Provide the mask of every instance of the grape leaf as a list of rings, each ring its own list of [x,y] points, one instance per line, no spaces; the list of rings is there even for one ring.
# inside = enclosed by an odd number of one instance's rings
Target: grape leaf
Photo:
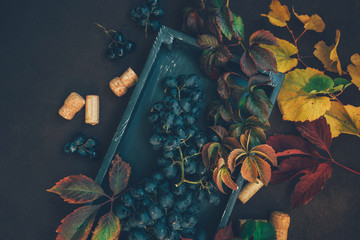
[[[298,136],[290,135],[275,135],[277,136],[272,136],[268,138],[267,143],[269,145],[274,149],[277,155],[277,157],[295,155],[306,155],[311,156],[315,158],[319,157],[320,155],[317,151],[310,143],[306,141],[302,138]]]
[[[232,223],[231,223],[226,226],[220,229],[217,233],[215,237],[215,240],[234,240],[234,235],[232,229]]]
[[[239,41],[243,39],[244,39],[244,26],[243,21],[241,17],[233,13],[232,15],[233,19],[233,25],[234,37],[238,39]]]
[[[296,17],[304,24],[304,28],[308,30],[313,30],[317,32],[323,32],[325,28],[325,24],[321,17],[319,15],[315,14],[310,17],[311,16],[305,15],[298,15],[295,11],[293,6],[293,12]]]
[[[229,136],[229,135],[227,131],[224,127],[220,126],[213,126],[209,128],[212,130],[220,137],[221,141],[223,141],[225,137]]]
[[[296,123],[296,128],[304,138],[308,140],[309,142],[313,144],[318,148],[328,152],[332,141],[330,127],[327,123],[325,118],[321,118],[316,120],[312,122],[307,121],[303,122]]]
[[[226,46],[220,46],[216,51],[216,55],[214,64],[217,68],[221,68],[225,66],[226,66],[227,62],[233,57],[230,51],[229,50]]]
[[[224,121],[229,122],[232,120],[233,112],[231,105],[229,102],[225,102],[227,103],[222,104],[219,109],[220,116],[221,116]]]
[[[114,240],[118,239],[121,230],[120,221],[116,215],[111,211],[101,217],[94,231],[91,239],[94,240]]]
[[[319,60],[323,63],[325,70],[332,72],[339,73],[339,75],[342,75],[342,72],[341,63],[337,53],[337,47],[339,43],[340,37],[340,31],[336,30],[335,44],[330,46],[327,46],[324,41],[321,41],[316,44],[315,45],[315,49],[313,53]]]
[[[276,38],[270,31],[264,30],[258,30],[251,35],[249,41],[250,46],[251,46],[254,44],[275,45],[279,44]]]
[[[81,175],[73,175],[66,177],[58,182],[57,182],[55,186],[46,191],[52,192],[58,194],[67,202],[72,204],[76,204],[87,203],[94,201],[100,197],[105,195],[101,187],[92,179],[80,174]]]
[[[292,58],[290,57],[298,53],[298,48],[297,50],[296,46],[285,40],[279,39],[277,39],[278,43],[278,45],[267,45],[261,44],[260,46],[271,51],[274,55],[277,63],[277,70],[280,72],[284,73],[289,71],[295,67],[297,66],[298,62],[297,58]]]
[[[255,75],[251,77],[250,78],[248,82],[248,86],[250,89],[257,86],[264,85],[268,85],[271,81],[271,79],[267,76],[260,74],[256,74],[258,75]]]
[[[344,90],[353,83],[351,83],[351,82],[346,79],[342,78],[335,78],[334,80],[333,78],[334,85],[331,89],[327,90],[331,93],[339,91],[343,91]]]
[[[68,215],[61,221],[61,225],[57,228],[56,232],[58,233],[56,240],[66,240],[71,239],[86,240],[90,232],[94,222],[97,212],[101,205],[86,205],[88,206],[83,206],[76,209]]]
[[[306,173],[313,172],[318,165],[318,162],[316,161],[311,157],[306,157],[292,156],[281,161],[279,165],[277,170],[272,171],[271,181],[269,182],[274,183],[282,183],[290,180],[297,176],[297,175]]]
[[[286,74],[283,84],[278,96],[277,101],[284,120],[295,121],[300,121],[302,122],[307,120],[312,121],[317,119],[324,115],[326,111],[330,110],[331,105],[330,98],[323,96],[319,96],[315,94],[309,94],[302,89],[309,83],[311,77],[318,75],[322,75],[323,73],[315,69],[311,68],[307,68],[305,69],[296,69]]]
[[[212,35],[216,37],[218,41],[222,43],[223,41],[223,35],[221,30],[218,26],[216,13],[213,13],[208,16],[208,17],[206,25],[207,25],[208,29],[211,34]]]
[[[209,50],[215,48],[219,46],[218,40],[213,36],[212,35],[202,34],[204,35],[199,35],[197,38],[197,43],[200,48],[204,50]]]
[[[360,55],[356,53],[352,55],[350,61],[351,59],[352,64],[349,64],[347,68],[348,71],[352,79],[352,83],[354,83],[359,89],[360,91]]]
[[[214,50],[204,50],[201,55],[199,61],[200,59],[200,67],[203,72],[209,77],[212,79],[217,79],[220,75],[220,71],[214,66],[216,55],[216,51]]]
[[[229,72],[220,76],[217,81],[217,89],[219,94],[222,99],[228,99],[231,93],[231,90],[229,85],[227,81],[227,80],[230,76],[230,74]]]
[[[269,15],[263,14],[260,15],[266,17],[269,19],[270,23],[276,26],[283,27],[285,27],[290,19],[290,13],[287,6],[285,5],[281,5],[281,3],[277,0],[272,0],[272,2],[270,5],[270,12],[267,14]]]
[[[325,75],[315,75],[309,79],[309,82],[301,89],[307,93],[314,94],[322,93],[326,93],[330,92],[328,90],[334,87],[334,81],[329,77]]]
[[[204,20],[201,18],[196,9],[188,8],[184,10],[184,14],[182,27],[183,31],[188,32],[189,32],[196,35],[201,34],[204,32],[205,26]]]
[[[324,186],[326,181],[331,177],[331,164],[327,162],[323,163],[320,163],[314,172],[310,171],[301,177],[299,182],[297,183],[293,192],[291,196],[291,205],[294,207],[304,205],[308,203],[312,198],[322,190]]]
[[[234,26],[233,19],[233,15],[229,7],[228,6],[224,6],[220,8],[219,7],[216,13],[216,21],[219,28],[226,37],[230,40],[232,39],[233,35],[233,24]]]
[[[267,121],[270,113],[270,108],[272,107],[272,103],[271,103],[263,89],[256,89],[251,92],[246,101],[246,107],[252,115],[257,116],[260,121],[265,122]]]
[[[343,105],[335,101],[331,102],[331,106],[330,110],[325,113],[325,117],[330,127],[333,138],[338,137],[342,133],[354,135],[360,137],[360,107],[355,107],[351,105]]]
[[[246,50],[243,54],[240,60],[240,65],[242,70],[246,75],[250,77],[256,74],[257,74],[258,70],[254,61],[251,57],[248,50]]]
[[[211,0],[211,1],[214,5],[215,7],[220,8],[223,6],[224,2],[224,0]]]
[[[271,72],[277,73],[277,65],[276,60],[274,54],[270,51],[257,45],[252,45],[250,48],[250,55],[254,61],[257,67],[265,71],[273,71]]]
[[[125,162],[117,155],[116,155],[114,160],[112,162],[112,166],[109,172],[109,179],[110,187],[113,192],[114,196],[118,194],[126,188],[128,183],[131,171],[131,168],[129,164]]]

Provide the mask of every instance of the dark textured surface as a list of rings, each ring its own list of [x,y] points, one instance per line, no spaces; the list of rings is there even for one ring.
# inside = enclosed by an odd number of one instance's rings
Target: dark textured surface
[[[142,29],[129,19],[127,11],[142,1],[115,1],[111,0],[99,1],[46,1],[40,0],[35,2],[23,1],[16,1],[1,3],[0,19],[2,24],[1,38],[0,71],[1,86],[0,91],[1,126],[0,133],[1,138],[0,201],[0,239],[8,240],[17,239],[55,239],[55,230],[61,219],[76,207],[63,202],[58,196],[46,192],[57,180],[68,175],[81,173],[91,177],[95,177],[103,157],[124,111],[132,91],[122,98],[115,97],[108,87],[108,81],[119,75],[130,65],[139,74],[153,43],[154,35],[145,40]],[[237,204],[232,217],[235,224],[238,218],[267,218],[271,210],[281,210],[290,213],[292,220],[288,239],[357,239],[360,232],[358,225],[360,217],[360,178],[334,165],[333,175],[326,185],[323,191],[304,207],[291,209],[289,204],[290,196],[294,182],[288,184],[274,185],[262,190],[245,205]],[[301,55],[310,56],[315,43],[320,40],[324,40],[329,44],[333,42],[335,29],[340,28],[342,35],[338,51],[343,64],[347,66],[351,55],[360,50],[360,20],[360,4],[357,0],[345,1],[306,0],[302,1],[288,1],[291,7],[294,2],[298,13],[318,13],[328,23],[324,33],[307,32],[300,42]],[[76,91],[84,96],[88,94],[99,94],[101,101],[101,123],[96,126],[84,125],[84,109],[70,122],[58,117],[57,112],[63,101],[71,91]],[[268,1],[262,0],[254,1],[232,0],[231,4],[232,10],[243,17],[246,25],[246,35],[263,28],[272,30],[278,37],[290,40],[289,35],[285,30],[271,26],[266,19],[258,15],[268,11]],[[104,56],[107,40],[102,31],[92,23],[98,22],[107,27],[121,30],[128,39],[136,40],[138,47],[136,53],[129,55],[125,61],[115,62],[108,62]],[[65,155],[62,150],[63,144],[79,131],[91,136],[96,136],[100,141],[100,159],[96,161]],[[360,171],[360,139],[343,135],[335,139],[331,150],[338,161]],[[191,0],[181,1],[163,0],[166,14],[163,20],[170,27],[180,30],[181,26],[182,8],[194,4]],[[291,124],[283,122],[277,107],[271,116],[272,132],[281,133],[291,133],[295,131]],[[360,105],[360,94],[353,85],[344,94],[340,99],[347,104]],[[296,34],[300,34],[302,26],[295,20],[291,22]],[[310,58],[304,58],[307,63],[313,62],[312,66],[320,66],[317,60]]]

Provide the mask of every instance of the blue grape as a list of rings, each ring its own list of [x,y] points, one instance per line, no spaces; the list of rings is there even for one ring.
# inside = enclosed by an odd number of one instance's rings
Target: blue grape
[[[163,211],[161,207],[156,203],[153,203],[149,205],[147,210],[152,220],[157,220],[163,216]]]
[[[135,205],[135,201],[131,196],[129,193],[124,194],[121,198],[121,199],[123,203],[126,207],[133,207]]]
[[[177,166],[172,164],[173,163],[168,163],[164,166],[163,171],[163,173],[166,178],[168,179],[172,179],[176,176],[178,171]]]
[[[171,228],[169,229],[176,230],[181,230],[182,226],[182,216],[179,212],[175,211],[171,213],[168,217],[168,226]]]
[[[156,193],[158,186],[156,181],[150,178],[149,178],[145,180],[144,185],[144,191],[147,193],[152,195]]]
[[[117,205],[115,208],[115,213],[117,217],[121,220],[126,218],[131,215],[131,209],[123,205]]]
[[[158,198],[159,204],[160,204],[162,208],[166,209],[170,209],[173,205],[174,203],[174,199],[173,194],[169,191],[161,191],[159,194]]]
[[[169,232],[169,230],[165,224],[161,222],[157,222],[154,226],[153,231],[154,235],[158,238],[156,239],[163,240],[168,236]]]
[[[141,200],[145,198],[145,193],[143,189],[141,187],[137,186],[130,189],[130,194],[133,198],[137,200]]]

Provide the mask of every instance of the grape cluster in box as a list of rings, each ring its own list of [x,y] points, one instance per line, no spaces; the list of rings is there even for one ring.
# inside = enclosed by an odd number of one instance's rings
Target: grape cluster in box
[[[160,5],[159,0],[148,0],[141,5],[142,6],[135,7],[130,10],[130,15],[132,19],[133,20],[137,22],[140,26],[145,27],[145,32],[147,32],[147,29],[150,28],[155,32],[156,32],[160,29],[161,25],[160,21],[158,19],[162,17],[165,13],[163,9]]]
[[[122,232],[121,239],[135,240],[156,239],[178,240],[182,237],[197,240],[207,240],[207,233],[203,230],[197,229],[197,223],[199,219],[199,214],[207,204],[217,205],[221,202],[218,193],[210,182],[212,178],[201,160],[200,155],[202,146],[207,143],[209,138],[212,139],[215,134],[209,135],[199,130],[196,126],[201,109],[201,103],[205,94],[200,88],[200,78],[196,75],[181,75],[177,77],[168,77],[164,79],[166,96],[162,102],[158,102],[153,105],[147,119],[152,123],[153,133],[149,141],[155,150],[162,151],[162,155],[157,161],[157,165],[152,175],[146,178],[122,197],[120,202],[115,208],[117,216],[121,219]]]

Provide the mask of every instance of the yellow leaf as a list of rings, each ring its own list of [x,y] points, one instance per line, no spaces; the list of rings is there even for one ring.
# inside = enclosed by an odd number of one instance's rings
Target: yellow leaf
[[[325,117],[327,122],[330,126],[333,138],[337,137],[342,133],[355,135],[360,137],[360,107],[355,107],[351,105],[345,105],[345,106],[338,102],[332,100],[330,110],[326,112]]]
[[[339,75],[342,75],[342,70],[340,61],[337,52],[337,48],[339,43],[340,37],[340,31],[336,29],[335,45],[327,46],[324,41],[322,41],[318,42],[315,46],[315,50],[313,53],[323,64],[326,71],[327,69],[327,71],[339,73]]]
[[[270,5],[270,9],[271,11],[267,14],[269,15],[263,14],[260,15],[263,16],[268,17],[269,20],[273,25],[281,27],[285,27],[287,24],[286,22],[290,20],[290,13],[287,6],[285,5],[280,5],[282,4],[278,1],[280,0],[272,0],[272,2]]]
[[[352,79],[352,81],[359,89],[360,91],[360,55],[356,53],[357,54],[352,55],[350,61],[351,59],[352,64],[348,65],[347,69]]]
[[[323,73],[318,70],[311,68],[307,68],[305,69],[296,69],[286,74],[282,87],[280,91],[277,99],[280,110],[283,115],[283,120],[296,121],[300,121],[302,122],[307,120],[312,121],[317,119],[325,114],[325,112],[329,110],[331,106],[330,98],[323,96],[319,96],[305,92],[303,89],[309,82],[310,78],[316,75],[323,75]]]
[[[298,63],[298,61],[296,58],[292,58],[290,57],[298,53],[298,48],[297,50],[296,46],[285,40],[280,39],[276,39],[278,40],[278,45],[267,45],[261,44],[261,47],[265,48],[271,51],[274,55],[276,59],[277,65],[277,70],[280,72],[284,73],[289,71],[295,67]]]
[[[304,28],[308,30],[313,30],[317,32],[323,32],[325,28],[325,24],[321,17],[319,15],[315,14],[310,17],[309,15],[298,15],[293,8],[293,12],[296,17],[304,24]]]

